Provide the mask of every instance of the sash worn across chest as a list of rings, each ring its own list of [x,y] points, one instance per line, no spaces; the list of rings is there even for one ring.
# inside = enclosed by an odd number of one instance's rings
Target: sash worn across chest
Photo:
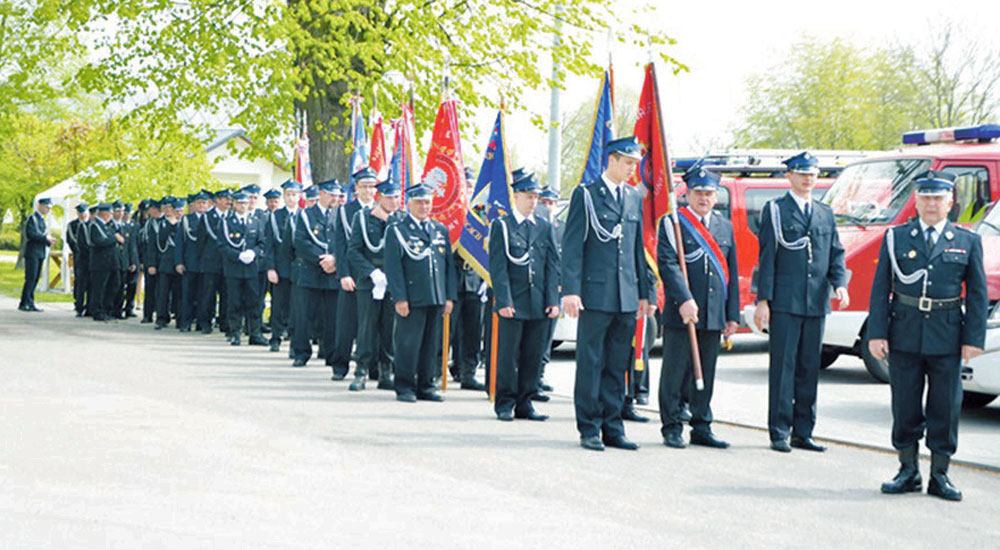
[[[724,291],[724,297],[728,295],[729,272],[726,258],[714,237],[701,221],[687,206],[679,210],[679,220],[681,224],[692,236],[703,252],[707,260],[715,269],[716,275],[720,278]]]

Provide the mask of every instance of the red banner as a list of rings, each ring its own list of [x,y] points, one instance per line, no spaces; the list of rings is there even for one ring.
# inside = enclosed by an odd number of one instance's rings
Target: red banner
[[[454,248],[457,243],[465,223],[466,211],[466,201],[463,190],[465,184],[464,165],[461,147],[455,100],[447,100],[440,105],[434,126],[432,140],[424,168],[422,182],[432,188],[434,192],[431,216],[445,225],[449,232],[449,238]]]
[[[370,146],[370,153],[369,166],[375,171],[378,176],[379,182],[385,179],[388,167],[385,140],[385,136],[382,116],[376,112],[372,113],[372,134]]]

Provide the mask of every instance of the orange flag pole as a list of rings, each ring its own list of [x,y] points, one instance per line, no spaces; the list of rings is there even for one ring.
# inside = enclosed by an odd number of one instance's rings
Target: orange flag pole
[[[450,314],[445,313],[443,317],[443,330],[442,365],[441,379],[442,381],[442,391],[447,391],[448,377],[449,373],[448,370],[449,352]]]
[[[490,371],[489,390],[490,402],[495,402],[496,396],[497,372],[498,319],[498,315],[494,312],[492,315],[491,338],[490,357]]]

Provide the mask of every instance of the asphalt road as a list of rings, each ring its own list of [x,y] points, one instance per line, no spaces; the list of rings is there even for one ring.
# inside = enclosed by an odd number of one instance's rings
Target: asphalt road
[[[578,448],[571,401],[559,397],[539,408],[553,417],[546,423],[497,423],[487,400],[477,392],[449,390],[444,403],[402,404],[386,391],[347,392],[347,382],[331,382],[326,367],[291,369],[284,353],[226,345],[222,338],[155,330],[135,322],[103,324],[73,318],[63,305],[48,305],[45,314],[17,313],[13,299],[0,299],[0,513],[0,549],[289,548],[658,548],[680,544],[687,548],[879,547],[934,548],[997,548],[1000,475],[968,467],[953,468],[954,480],[965,491],[966,501],[957,505],[919,494],[888,498],[878,493],[878,485],[896,470],[891,454],[838,444],[822,455],[798,451],[784,456],[767,450],[765,434],[720,423],[715,431],[734,445],[725,451],[697,448],[674,450],[661,446],[657,424],[629,425],[629,435],[644,446],[638,451],[588,452]],[[719,404],[728,401],[731,382],[720,383]],[[830,406],[824,382],[823,410]],[[754,383],[744,376],[746,392]]]

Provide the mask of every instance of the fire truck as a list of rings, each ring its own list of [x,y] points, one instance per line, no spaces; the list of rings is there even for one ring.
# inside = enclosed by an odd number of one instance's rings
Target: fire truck
[[[850,308],[844,311],[834,310],[826,320],[822,364],[825,369],[841,355],[847,354],[861,357],[868,372],[879,381],[888,383],[888,364],[869,355],[866,337],[866,327],[871,288],[879,252],[886,228],[905,222],[916,215],[914,195],[915,176],[929,169],[953,173],[956,177],[954,206],[948,217],[951,222],[978,232],[983,238],[985,265],[989,287],[990,317],[986,353],[963,368],[964,406],[969,407],[985,406],[1000,393],[1000,227],[1000,209],[992,207],[1000,193],[1000,124],[963,128],[916,131],[904,134],[902,148],[860,160],[843,169],[822,199],[834,212],[841,242],[846,250],[845,259],[849,277]],[[743,320],[757,333],[763,333],[753,323],[753,304],[743,308]]]

